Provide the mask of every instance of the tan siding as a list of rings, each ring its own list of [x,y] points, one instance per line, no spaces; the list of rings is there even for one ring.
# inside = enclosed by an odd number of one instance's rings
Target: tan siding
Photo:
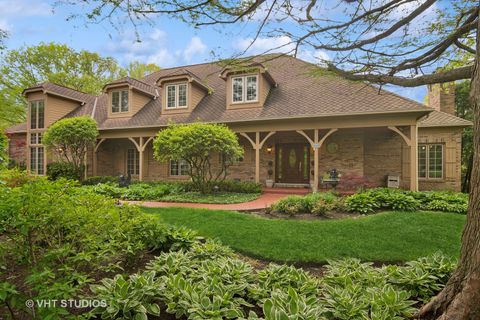
[[[130,100],[132,104],[131,106],[132,108],[132,116],[142,109],[147,103],[151,101],[151,98],[148,96],[135,90],[130,90],[130,93],[132,96]]]
[[[196,107],[201,100],[207,95],[207,92],[203,89],[201,88],[197,85],[193,83],[190,83],[189,86],[190,90],[188,91],[191,93],[190,96],[191,97],[189,102],[191,103],[192,110]]]
[[[54,96],[48,95],[45,105],[45,123],[46,127],[48,127],[55,122],[62,118],[69,113],[75,109],[80,106],[80,103]]]

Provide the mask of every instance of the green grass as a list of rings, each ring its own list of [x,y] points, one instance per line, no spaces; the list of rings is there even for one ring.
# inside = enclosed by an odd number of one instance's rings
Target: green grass
[[[261,194],[253,193],[243,193],[223,192],[212,194],[202,194],[198,192],[186,192],[184,193],[172,194],[166,195],[161,197],[160,201],[177,202],[203,203],[220,204],[226,204],[241,203],[256,200]]]
[[[270,260],[290,262],[324,262],[329,259],[353,257],[366,261],[383,261],[387,262],[408,261],[440,251],[451,257],[459,257],[461,231],[465,221],[465,216],[451,213],[421,212],[386,212],[355,219],[303,221],[302,220],[268,219],[252,215],[235,212],[180,208],[143,208],[147,212],[157,214],[164,222],[197,230],[203,236],[220,239],[223,243],[244,254]]]

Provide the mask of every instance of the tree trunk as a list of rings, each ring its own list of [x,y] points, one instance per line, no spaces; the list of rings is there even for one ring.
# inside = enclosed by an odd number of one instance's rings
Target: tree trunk
[[[462,185],[462,192],[467,193],[471,192],[470,191],[470,187],[471,177],[473,166],[473,153],[471,153],[468,158],[468,161],[466,170],[464,178]]]
[[[480,27],[477,28],[476,43],[476,53],[475,62],[471,82],[471,86],[470,97],[473,110],[473,120],[474,124],[473,133],[473,165],[471,179],[471,185],[469,201],[469,205],[465,227],[462,236],[462,243],[460,259],[457,269],[453,274],[443,291],[431,301],[421,309],[418,315],[418,319],[436,319],[447,320],[467,319],[476,320],[480,319],[480,61],[479,57],[480,51]]]

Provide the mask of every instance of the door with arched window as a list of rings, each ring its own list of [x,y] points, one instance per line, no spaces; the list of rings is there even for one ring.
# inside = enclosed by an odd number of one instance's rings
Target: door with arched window
[[[295,143],[286,143],[284,144],[277,144],[276,149],[276,182],[285,183],[309,183],[310,161],[310,156],[309,147],[307,144]]]

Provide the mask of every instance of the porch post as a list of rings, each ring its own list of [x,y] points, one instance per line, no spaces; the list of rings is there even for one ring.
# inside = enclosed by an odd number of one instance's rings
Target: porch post
[[[139,143],[140,147],[138,151],[139,153],[139,181],[143,181],[143,166],[144,152],[144,148],[143,137],[140,137]]]
[[[93,157],[92,166],[93,176],[97,176],[97,153],[100,146],[106,139],[105,138],[101,138],[96,144],[93,149]]]
[[[314,129],[314,145],[312,146],[314,151],[314,184],[312,188],[312,190],[315,194],[318,190],[319,176],[318,168],[319,162],[319,144],[318,146],[319,138],[319,133],[318,129]]]
[[[417,125],[410,125],[410,142],[411,140],[410,147],[410,191],[418,191],[418,129]]]
[[[257,131],[255,134],[255,143],[254,147],[255,151],[255,182],[258,183],[260,182],[260,132]]]

